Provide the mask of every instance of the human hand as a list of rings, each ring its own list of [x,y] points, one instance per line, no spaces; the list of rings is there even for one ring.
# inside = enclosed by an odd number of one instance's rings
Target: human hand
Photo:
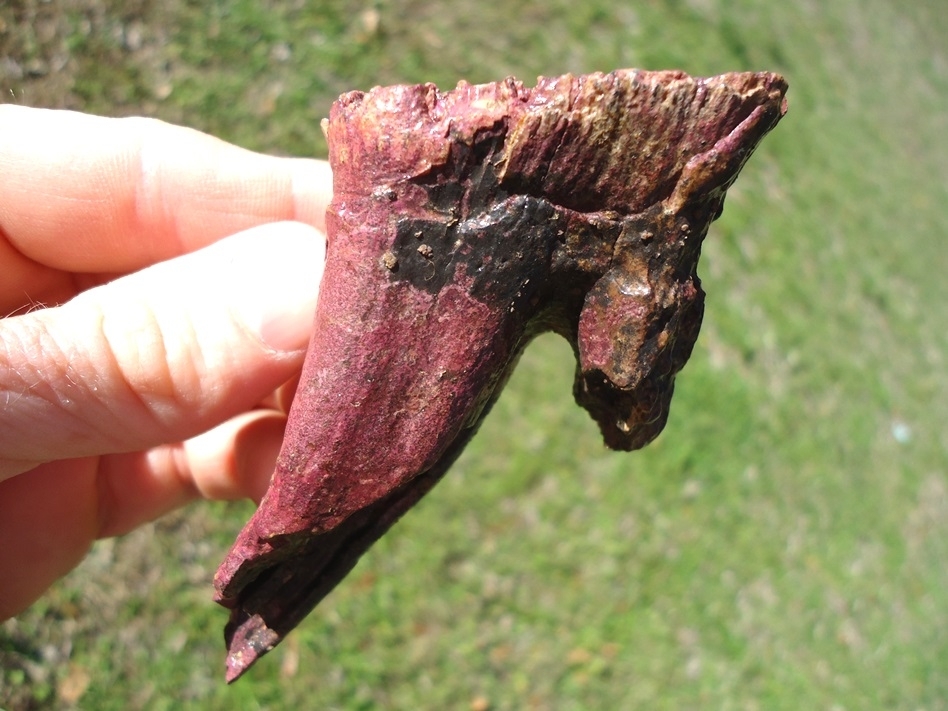
[[[0,104],[0,316],[0,365],[0,620],[18,613],[83,558],[94,539],[123,533],[199,496],[212,499],[259,498],[265,492],[282,438],[286,410],[307,346],[325,252],[324,213],[331,191],[331,175],[325,162],[257,155],[194,131],[146,119],[112,119]]]

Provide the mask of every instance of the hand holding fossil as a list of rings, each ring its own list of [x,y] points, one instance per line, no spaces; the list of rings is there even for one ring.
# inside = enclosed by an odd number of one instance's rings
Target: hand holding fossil
[[[95,538],[119,534],[200,496],[223,499],[263,496],[282,437],[289,393],[272,394],[299,373],[310,332],[324,255],[323,213],[330,196],[329,170],[324,162],[260,156],[191,130],[144,119],[109,119],[68,112],[0,105],[0,314],[0,396],[0,620],[19,612],[80,561]]]

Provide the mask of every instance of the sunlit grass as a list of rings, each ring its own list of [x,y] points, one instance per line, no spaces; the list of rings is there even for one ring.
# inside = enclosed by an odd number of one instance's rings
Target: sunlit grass
[[[636,66],[680,67],[698,75],[738,69],[781,70],[790,80],[790,113],[752,158],[709,236],[699,268],[708,297],[705,325],[694,356],[679,380],[668,429],[651,447],[632,455],[606,452],[592,421],[571,402],[572,355],[552,336],[535,343],[476,439],[442,484],[369,553],[356,570],[285,643],[232,688],[222,683],[224,613],[209,602],[212,571],[249,511],[248,506],[204,506],[97,549],[87,563],[19,620],[0,628],[0,648],[32,663],[0,677],[0,705],[30,685],[38,707],[60,705],[70,689],[84,708],[832,709],[948,709],[948,459],[943,423],[948,421],[948,260],[944,244],[948,230],[948,22],[940,4],[852,0],[831,4],[703,1],[547,3],[289,2],[139,3],[134,12],[70,10],[61,24],[72,81],[12,81],[14,97],[114,114],[145,113],[192,125],[261,151],[310,155],[326,151],[317,123],[339,92],[399,81],[480,81]],[[55,54],[56,42],[40,38],[17,51]]]

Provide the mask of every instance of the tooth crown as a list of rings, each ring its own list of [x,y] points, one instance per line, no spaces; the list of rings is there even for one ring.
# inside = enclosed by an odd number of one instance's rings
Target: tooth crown
[[[512,79],[479,87],[464,83],[444,94],[431,85],[385,87],[343,95],[333,107],[327,126],[335,194],[327,215],[330,244],[312,340],[271,488],[217,573],[218,601],[234,610],[228,628],[228,679],[234,679],[281,638],[346,574],[364,550],[431,487],[454,460],[501,389],[524,345],[539,332],[552,329],[570,340],[578,357],[574,396],[596,419],[610,448],[635,449],[651,441],[665,425],[675,375],[689,357],[700,327],[704,299],[696,269],[702,239],[722,208],[724,194],[759,141],[786,112],[784,79],[763,72],[694,79],[682,73],[629,70],[575,77],[543,78],[531,89]]]

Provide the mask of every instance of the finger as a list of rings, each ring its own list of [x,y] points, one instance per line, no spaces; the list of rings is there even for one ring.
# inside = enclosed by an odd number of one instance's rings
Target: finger
[[[296,372],[291,378],[261,400],[257,405],[257,409],[270,409],[285,413],[288,412],[296,393],[301,375],[301,372]]]
[[[275,411],[259,410],[242,414],[203,434],[182,443],[163,446],[141,453],[103,457],[100,468],[97,536],[102,537],[120,535],[175,509],[198,497],[216,500],[261,499],[268,486],[282,442],[287,416]]]
[[[0,588],[0,621],[19,613],[44,592],[51,584],[78,564],[86,554],[97,533],[96,457],[55,463],[37,469],[28,476],[18,476],[0,482],[0,534],[4,543],[0,548],[0,574],[4,577]]]
[[[318,160],[281,158],[253,153],[190,129],[142,118],[113,119],[63,111],[41,110],[8,104],[0,105],[0,259],[4,265],[5,291],[28,288],[41,265],[69,272],[127,272],[201,247],[225,236],[262,223],[284,220],[302,221],[323,230],[325,208],[331,195],[331,176],[327,163]]]
[[[273,395],[275,398],[275,404],[274,409],[288,413],[293,400],[296,394],[302,373],[298,370],[291,379],[279,387]]]
[[[0,621],[20,612],[83,559],[95,538],[123,534],[198,497],[231,499],[249,496],[259,499],[266,489],[282,439],[286,418],[282,413],[259,411],[245,414],[183,444],[167,445],[146,452],[58,461],[39,466],[34,471],[0,482],[0,568],[5,582],[0,588]]]
[[[143,450],[164,442],[184,440],[252,406],[299,371],[307,344],[324,260],[325,239],[313,229],[299,223],[275,223],[232,236],[198,252],[160,264],[86,292],[62,306],[0,321],[0,478],[30,469],[40,462],[104,453]]]

